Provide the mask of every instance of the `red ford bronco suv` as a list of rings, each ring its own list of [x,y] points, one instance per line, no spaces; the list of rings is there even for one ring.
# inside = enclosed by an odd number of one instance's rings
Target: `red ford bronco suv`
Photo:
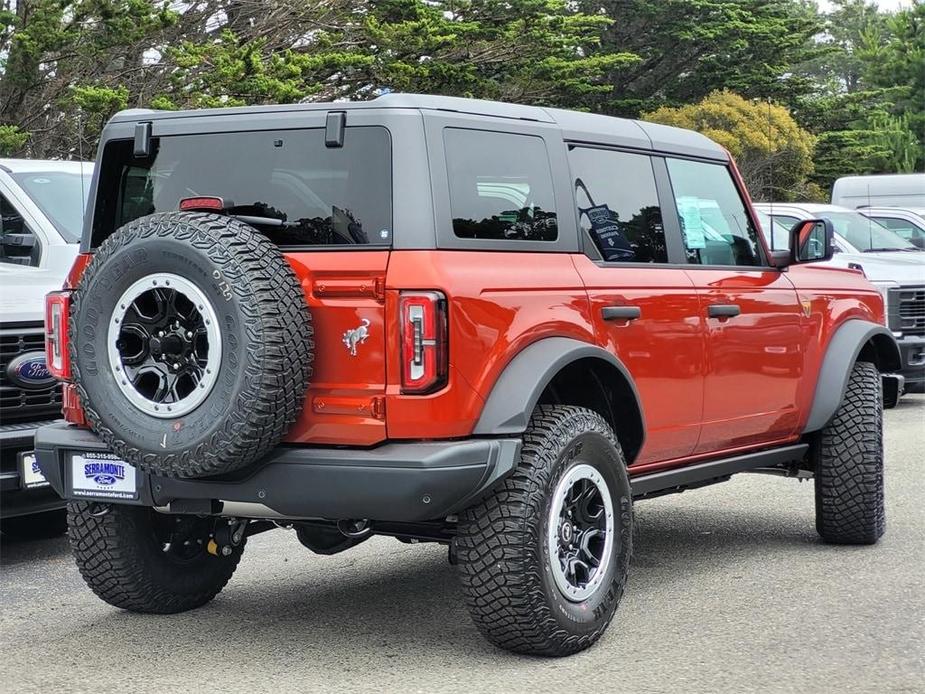
[[[881,373],[900,368],[898,348],[884,324],[882,297],[859,273],[812,266],[831,256],[832,227],[812,219],[793,228],[790,252],[767,251],[745,189],[727,152],[700,134],[658,125],[542,108],[452,98],[392,94],[373,101],[180,112],[126,111],[113,118],[103,133],[79,257],[64,288],[47,299],[47,362],[64,384],[65,423],[40,428],[35,445],[42,472],[69,505],[69,536],[80,571],[91,588],[107,603],[135,612],[174,613],[204,605],[229,581],[250,535],[279,527],[295,529],[302,544],[319,554],[334,554],[377,534],[447,544],[475,624],[497,646],[528,654],[567,655],[595,643],[611,621],[624,588],[633,544],[633,501],[723,481],[738,472],[755,471],[816,480],[816,528],[826,542],[872,544],[884,533]]]

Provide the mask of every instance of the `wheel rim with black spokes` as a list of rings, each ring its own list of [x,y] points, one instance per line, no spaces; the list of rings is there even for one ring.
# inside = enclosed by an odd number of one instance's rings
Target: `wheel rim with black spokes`
[[[143,412],[159,418],[179,417],[192,411],[202,403],[215,385],[222,354],[221,335],[214,308],[203,292],[193,283],[175,274],[157,272],[132,284],[117,301],[109,321],[108,346],[110,365],[119,388],[132,405]]]
[[[552,498],[547,525],[547,545],[552,573],[557,587],[564,597],[573,602],[585,601],[602,585],[608,570],[613,548],[614,534],[613,503],[606,482],[598,470],[588,464],[578,464],[567,471],[558,484]]]

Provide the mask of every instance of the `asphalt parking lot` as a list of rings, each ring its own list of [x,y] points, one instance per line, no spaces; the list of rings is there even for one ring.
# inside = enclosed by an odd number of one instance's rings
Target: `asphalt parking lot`
[[[554,661],[516,656],[496,650],[481,639],[468,618],[444,548],[430,545],[410,546],[379,537],[338,557],[319,557],[300,547],[293,532],[276,531],[252,538],[235,578],[214,602],[198,611],[167,617],[127,614],[100,602],[81,582],[64,539],[2,543],[0,556],[0,692],[208,690],[235,691],[572,692],[925,691],[925,503],[925,396],[914,394],[886,415],[888,531],[881,544],[863,549],[821,545],[813,527],[813,485],[766,476],[743,475],[716,487],[638,503],[636,550],[626,596],[608,633],[595,648],[574,657]]]

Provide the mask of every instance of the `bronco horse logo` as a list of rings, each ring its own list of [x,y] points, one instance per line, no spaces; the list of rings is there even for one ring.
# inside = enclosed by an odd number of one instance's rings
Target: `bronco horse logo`
[[[360,327],[348,330],[344,332],[342,340],[349,351],[351,356],[357,356],[357,346],[366,341],[369,335],[368,328],[371,322],[364,318]]]

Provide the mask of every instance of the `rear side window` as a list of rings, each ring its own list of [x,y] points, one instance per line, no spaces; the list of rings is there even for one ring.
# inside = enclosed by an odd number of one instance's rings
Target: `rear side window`
[[[764,265],[758,238],[758,232],[747,213],[745,205],[726,166],[718,164],[668,158],[667,163],[682,230],[688,262],[692,264],[754,266]]]
[[[925,228],[907,220],[893,217],[871,216],[874,220],[891,230],[903,238],[912,242],[920,247],[925,247]]]
[[[444,138],[453,230],[457,237],[471,239],[545,241],[556,241],[558,231],[551,172],[544,141],[541,137],[483,131],[449,128],[444,131]]]
[[[94,240],[99,241],[118,227],[142,215],[177,210],[181,199],[200,196],[221,197],[227,213],[242,217],[280,245],[290,246],[391,244],[392,234],[391,145],[387,129],[380,127],[348,127],[342,148],[325,147],[324,129],[237,132],[163,137],[152,140],[152,155],[146,159],[133,159],[133,141],[108,142],[104,154],[94,226]]]
[[[569,156],[575,189],[580,226],[593,240],[605,262],[667,263],[668,259],[664,229],[658,199],[654,174],[650,157],[645,155],[579,147],[571,149]]]

